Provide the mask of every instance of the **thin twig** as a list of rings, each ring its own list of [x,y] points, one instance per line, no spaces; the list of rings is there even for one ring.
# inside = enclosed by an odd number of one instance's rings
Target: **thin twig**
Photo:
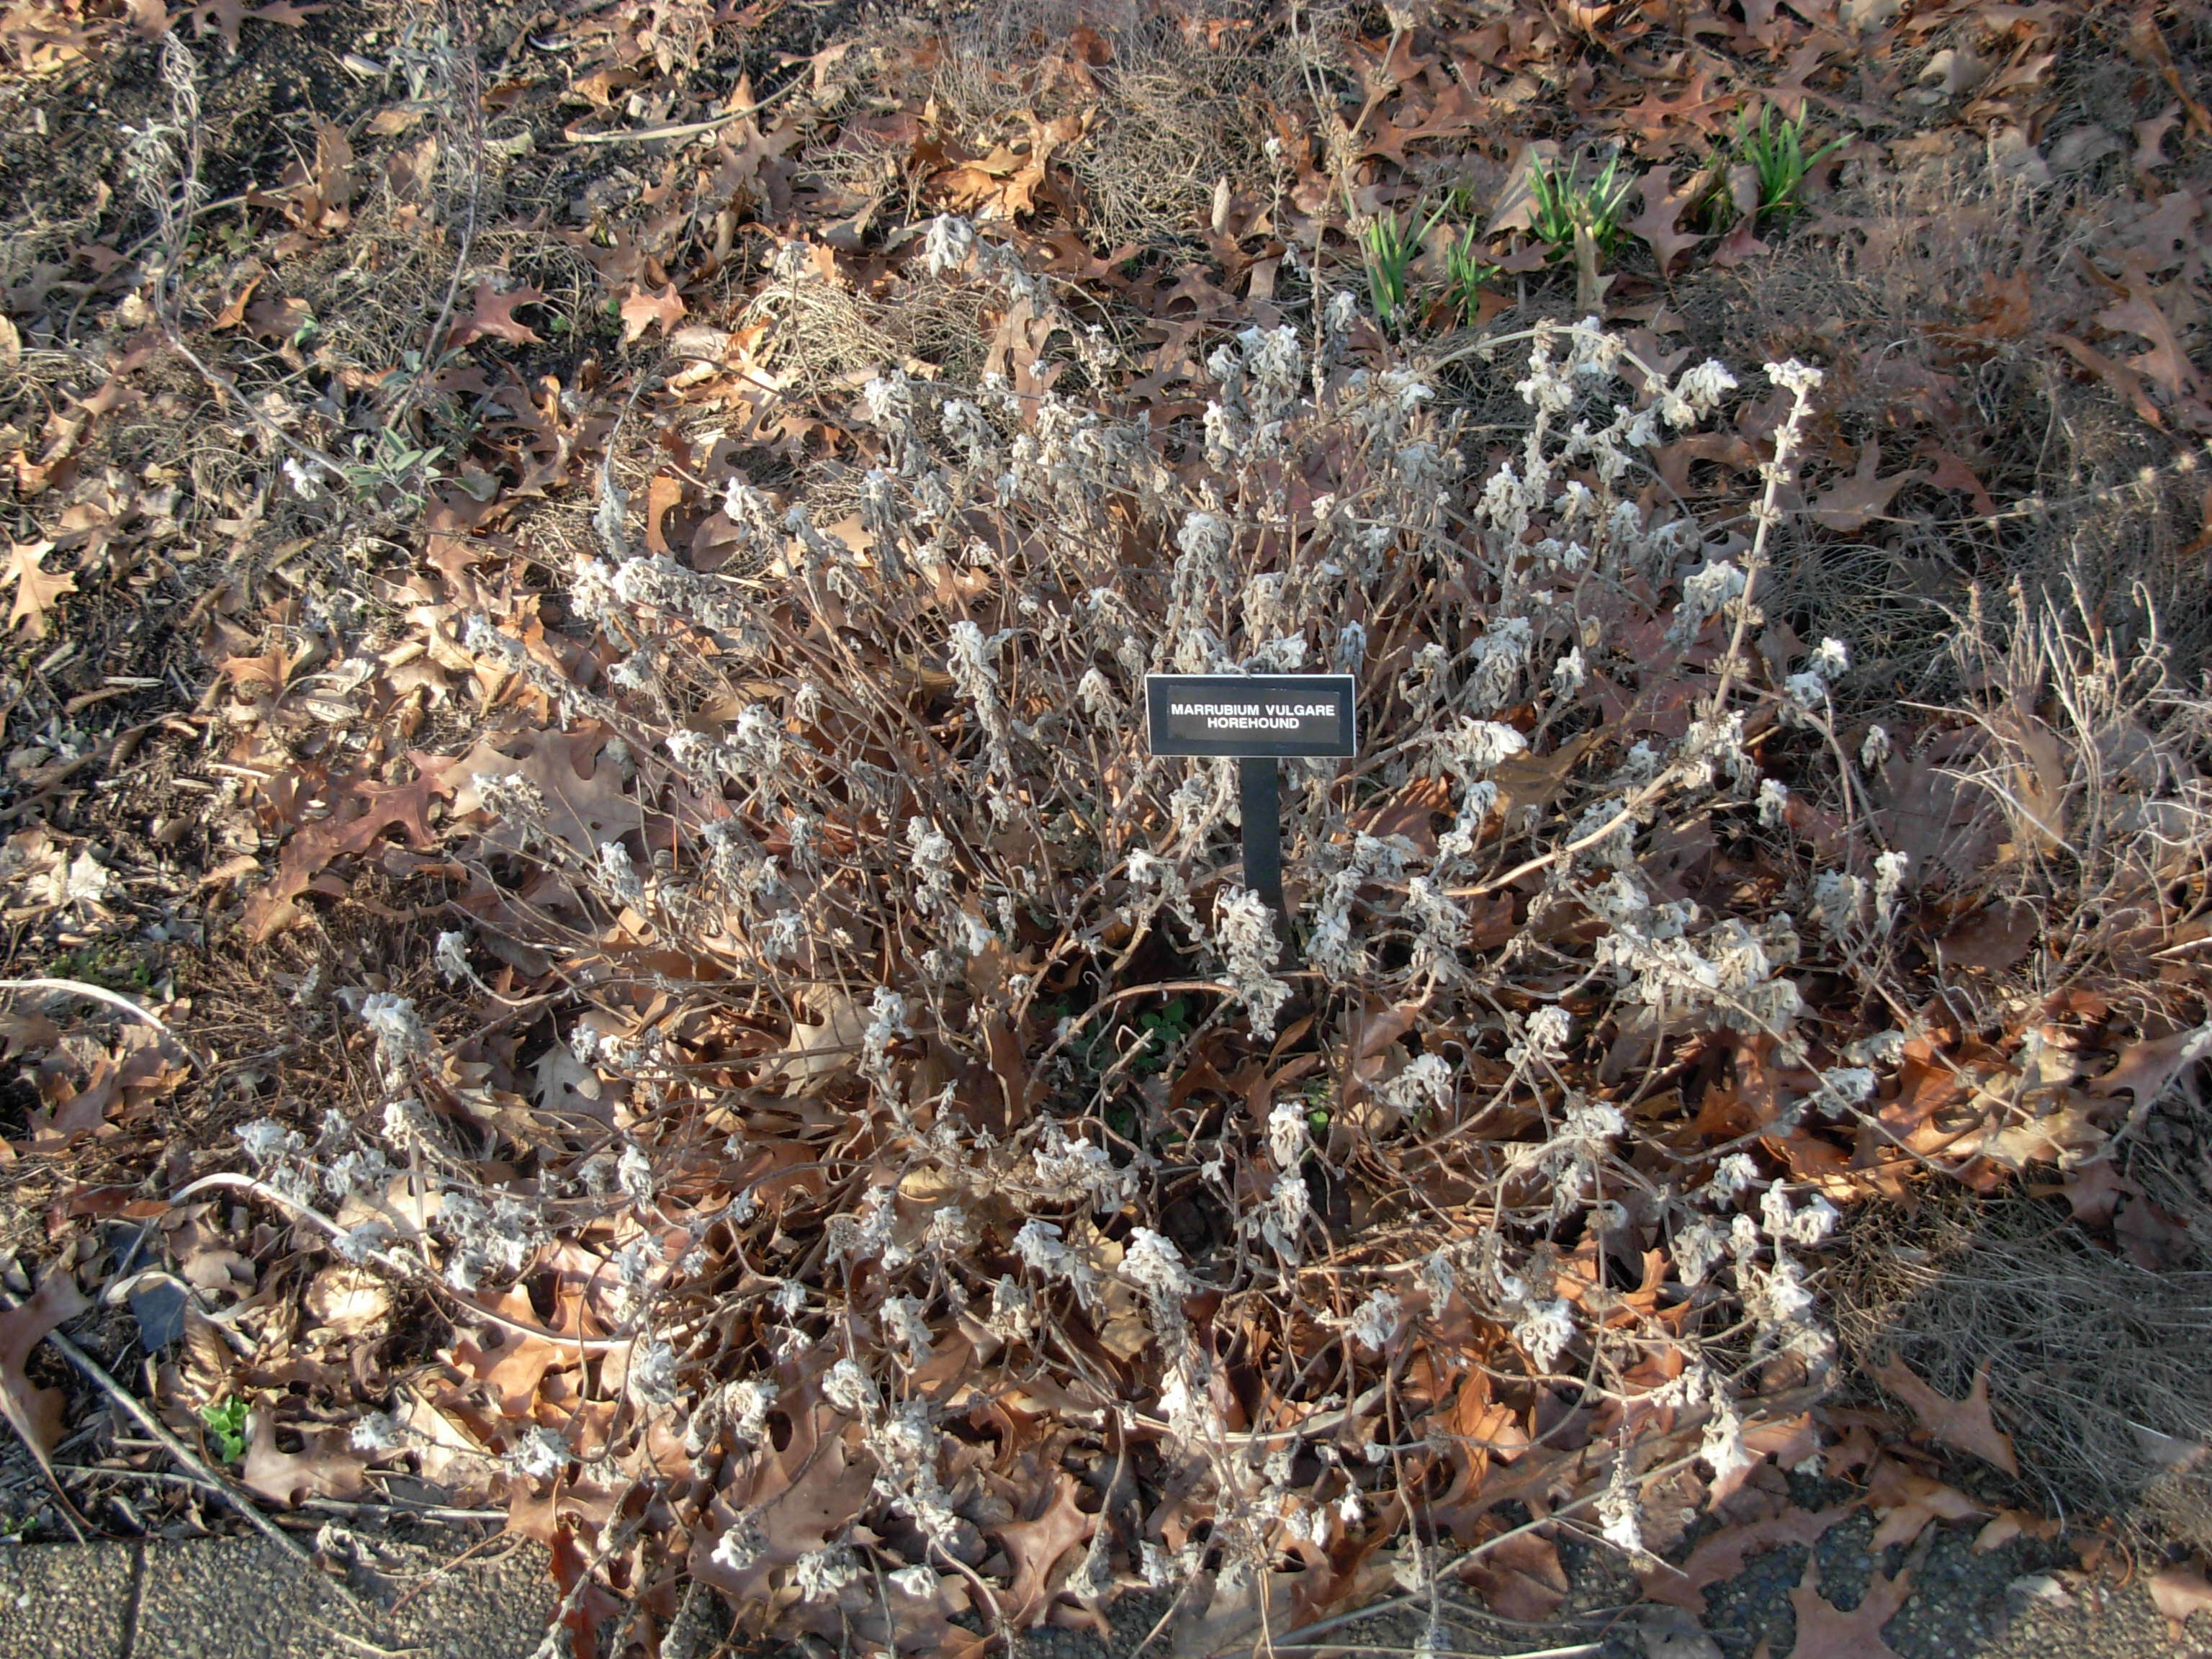
[[[0,980],[0,991],[33,991],[71,994],[96,1000],[141,1018],[173,1037],[174,1031],[149,1011],[118,993],[91,983],[64,978],[35,977],[32,978]]]
[[[472,1557],[497,1543],[507,1535],[503,1531],[489,1534],[451,1559],[441,1564],[398,1598],[389,1610],[388,1616],[396,1620],[400,1612],[413,1601]]]
[[[507,1510],[412,1504],[392,1499],[372,1503],[307,1496],[300,1501],[300,1509],[345,1516],[395,1516],[453,1522],[507,1521],[509,1517]],[[92,1464],[57,1464],[57,1471],[88,1477],[110,1477],[220,1492],[221,1486],[194,1475]],[[133,1440],[122,1443],[131,1444],[146,1443]]]
[[[600,133],[580,133],[571,129],[563,131],[563,138],[572,145],[585,145],[648,142],[696,136],[712,132],[765,110],[806,82],[804,76],[796,76],[782,88],[745,107],[695,122],[651,128]]]

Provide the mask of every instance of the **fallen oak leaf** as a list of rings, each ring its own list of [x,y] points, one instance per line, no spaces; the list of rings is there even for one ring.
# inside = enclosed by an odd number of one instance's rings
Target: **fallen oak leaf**
[[[1452,794],[1449,785],[1443,778],[1413,778],[1376,804],[1350,815],[1349,828],[1382,841],[1399,836],[1412,842],[1423,857],[1434,857],[1437,844],[1437,833],[1431,823],[1434,816],[1452,811]]]
[[[2212,1587],[2201,1567],[2192,1565],[2179,1565],[2166,1567],[2152,1577],[2148,1586],[2154,1606],[2166,1620],[2170,1639],[2177,1643],[2184,1640],[2187,1621],[2194,1613],[2212,1609]]]
[[[2149,396],[2142,377],[2132,368],[2116,361],[2081,340],[2063,332],[2055,332],[2046,337],[2050,343],[2063,349],[2083,368],[2129,402],[2138,417],[2157,429],[2165,430],[2165,415]]]
[[[1632,1610],[1646,1659],[1723,1659],[1723,1650],[1691,1615],[1674,1607],[1660,1606]]]
[[[1808,1553],[1803,1577],[1790,1596],[1796,1617],[1796,1640],[1790,1659],[1902,1659],[1882,1638],[1882,1628],[1893,1618],[1906,1599],[1911,1577],[1926,1554],[1925,1539],[1893,1578],[1873,1575],[1858,1605],[1846,1613],[1819,1593],[1820,1577],[1817,1553]]]
[[[1984,1508],[1955,1488],[1929,1477],[1912,1474],[1886,1459],[1871,1482],[1867,1502],[1882,1516],[1869,1548],[1877,1554],[1893,1544],[1909,1544],[1917,1539],[1929,1522],[1935,1520],[1965,1521],[1987,1513]]]
[[[561,1645],[572,1653],[595,1654],[600,1652],[599,1631],[622,1612],[622,1602],[592,1576],[592,1562],[577,1543],[574,1531],[566,1524],[556,1524],[544,1540],[555,1588],[560,1592],[555,1623],[566,1639]]]
[[[1825,528],[1844,534],[1854,533],[1886,512],[1893,498],[1905,485],[1922,481],[1925,475],[1917,471],[1899,472],[1885,478],[1877,477],[1881,452],[1877,440],[1869,438],[1862,447],[1856,471],[1808,503],[1806,514]]]
[[[2128,358],[2128,367],[2154,380],[2172,397],[2194,396],[2198,386],[2196,372],[2175,336],[2172,324],[2158,307],[2142,295],[2132,292],[2128,298],[2096,314],[2095,322],[2108,331],[2135,334],[2148,343],[2150,349]]]
[[[1598,741],[1601,734],[1594,730],[1568,739],[1550,754],[1540,757],[1525,753],[1507,757],[1492,766],[1489,777],[1498,787],[1501,811],[1509,814],[1517,810],[1552,807],[1565,791],[1574,769],[1586,751]]]
[[[1461,1580],[1475,1591],[1489,1611],[1503,1618],[1539,1624],[1553,1617],[1569,1593],[1569,1582],[1553,1541],[1530,1533],[1508,1538],[1461,1571]]]
[[[2057,1540],[2063,1531],[2062,1523],[2040,1517],[2018,1509],[2002,1508],[1978,1532],[1972,1547],[1978,1554],[1999,1549],[2016,1537],[2025,1536],[2048,1542]]]
[[[2041,914],[2026,900],[2002,899],[1991,902],[1936,939],[1938,963],[1948,971],[1977,968],[1994,974],[2009,968],[2028,954],[2041,927]]]
[[[854,1000],[834,985],[805,987],[805,1002],[820,1018],[813,1023],[795,1018],[783,1052],[763,1076],[763,1085],[781,1077],[786,1097],[816,1094],[858,1064],[866,1023]]]
[[[2111,1157],[2100,1154],[2067,1172],[2060,1182],[2031,1186],[2027,1190],[2033,1197],[2062,1196],[2068,1203],[2075,1220],[2094,1227],[2111,1224],[2123,1200],[2143,1198],[2143,1189],[2120,1172]]]
[[[1926,479],[1933,487],[1967,494],[1976,514],[1996,518],[2001,511],[1978,474],[1960,456],[1929,440],[1915,447],[1915,454],[1937,463]]]
[[[609,735],[603,728],[573,732],[542,731],[529,735],[527,750],[509,757],[483,742],[447,769],[465,774],[465,784],[454,796],[453,812],[459,817],[482,807],[481,781],[487,775],[519,777],[537,787],[544,812],[528,828],[544,832],[584,857],[593,857],[601,845],[638,826],[642,809],[623,793],[622,775],[615,763],[600,757]],[[484,843],[502,851],[526,851],[525,826],[502,818],[485,832]]]
[[[221,33],[228,55],[234,58],[240,50],[240,33],[243,21],[249,19],[299,27],[313,15],[325,9],[320,4],[302,6],[279,0],[249,10],[246,0],[200,0],[171,21],[178,27],[188,18],[194,23],[196,34],[204,36],[212,30]]]
[[[1676,257],[1705,239],[1701,232],[1677,229],[1681,216],[1697,192],[1696,181],[1679,191],[1668,188],[1662,169],[1655,169],[1644,174],[1641,185],[1643,207],[1636,216],[1621,220],[1620,227],[1646,241],[1653,252],[1663,279]]]
[[[16,543],[11,538],[6,567],[0,570],[0,584],[13,584],[15,592],[9,619],[9,626],[36,639],[46,636],[52,609],[62,596],[78,591],[72,574],[44,570],[43,558],[54,549],[53,542]]]
[[[2212,1054],[2212,1022],[2160,1038],[2139,1041],[2122,1050],[2113,1068],[2086,1084],[2089,1094],[2106,1098],[2125,1090],[2132,1094],[2136,1113],[2146,1111],[2190,1066]]]
[[[1993,1423],[1989,1393],[1989,1364],[1986,1361],[1978,1369],[1966,1398],[1954,1401],[1943,1395],[1911,1370],[1901,1360],[1894,1359],[1870,1370],[1877,1384],[1906,1406],[1933,1439],[1950,1447],[1975,1455],[2010,1474],[2019,1474],[2019,1466],[2011,1440]]]
[[[68,1272],[51,1273],[27,1301],[0,1311],[0,1413],[43,1464],[61,1438],[67,1398],[62,1389],[33,1385],[23,1369],[31,1351],[60,1324],[92,1307]]]
[[[477,284],[471,314],[456,323],[447,336],[447,348],[458,347],[483,337],[494,337],[519,344],[542,343],[542,337],[513,314],[521,305],[543,303],[546,296],[540,290],[528,285],[502,293],[486,282]]]
[[[1729,269],[1771,252],[1770,246],[1759,240],[1754,233],[1753,219],[1745,218],[1738,221],[1721,240],[1711,257],[1711,264],[1717,268]]]
[[[580,1363],[581,1352],[544,1338],[487,1323],[481,1330],[464,1328],[457,1334],[449,1362],[493,1394],[503,1415],[516,1419],[526,1417],[547,1372]],[[501,1292],[493,1310],[516,1322],[535,1326],[538,1317],[526,1290],[510,1288]]]
[[[360,773],[332,782],[326,788],[331,809],[327,816],[299,827],[286,842],[273,879],[248,900],[247,919],[257,940],[265,939],[297,919],[297,901],[332,860],[343,855],[359,856],[380,841],[387,828],[400,828],[410,846],[419,851],[433,848],[438,842],[427,817],[432,797],[453,794],[456,787],[422,755],[410,753],[419,775],[411,783],[386,787],[374,783],[372,774]]]
[[[245,1485],[261,1496],[287,1507],[296,1507],[305,1497],[350,1500],[364,1490],[367,1460],[348,1449],[348,1432],[345,1429],[301,1430],[302,1449],[296,1453],[285,1452],[277,1446],[274,1419],[264,1410],[249,1415],[247,1447],[240,1474]]]
[[[635,287],[622,301],[618,310],[623,326],[623,343],[633,343],[650,327],[658,326],[665,337],[669,336],[685,316],[685,307],[672,281],[658,293]]]
[[[1012,1587],[1000,1603],[1011,1626],[1019,1631],[1040,1621],[1054,1597],[1053,1569],[1073,1547],[1088,1539],[1095,1517],[1082,1511],[1076,1504],[1077,1482],[1064,1472],[1055,1472],[1054,1497],[1035,1519],[1006,1522],[991,1529],[1004,1550],[1013,1573]]]
[[[771,1577],[843,1534],[866,1507],[878,1465],[848,1439],[850,1419],[817,1399],[778,1405],[792,1425],[787,1443],[779,1449],[770,1443],[732,1468],[709,1510],[709,1525],[696,1533],[689,1565],[695,1576],[738,1604],[767,1601],[773,1593]],[[715,1535],[743,1516],[750,1522],[755,1548],[748,1558],[735,1563],[714,1552]]]
[[[1705,1612],[1704,1589],[1736,1576],[1753,1553],[1790,1543],[1809,1547],[1856,1510],[1856,1503],[1843,1503],[1816,1511],[1792,1508],[1769,1518],[1717,1532],[1699,1541],[1679,1569],[1657,1561],[1638,1568],[1646,1596],[1701,1615]]]

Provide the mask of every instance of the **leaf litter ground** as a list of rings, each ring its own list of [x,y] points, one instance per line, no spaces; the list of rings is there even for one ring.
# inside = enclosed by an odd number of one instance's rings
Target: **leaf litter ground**
[[[577,1650],[650,1650],[701,1592],[757,1635],[956,1651],[1166,1585],[1179,1651],[1243,1650],[1379,1601],[1545,1621],[1564,1605],[1561,1543],[1617,1551],[1654,1605],[1692,1615],[1748,1556],[1873,1510],[1882,1549],[1945,1522],[2039,1533],[2044,1493],[2091,1504],[2185,1619],[2208,1528],[2185,1308],[2202,1268],[2204,860],[2202,147],[2194,14],[2047,7],[1233,12],[986,9],[952,22],[625,5],[571,15],[88,4],[6,11],[15,232],[6,255],[10,971],[100,987],[158,1015],[27,991],[8,1013],[18,1308],[0,1314],[0,1399],[71,1496],[40,1528],[203,1525],[171,1465],[40,1346],[65,1319],[202,1458],[265,1504],[492,1510],[548,1546]],[[1146,666],[1358,672],[1368,753],[1289,778],[1295,960],[1242,890],[1224,781],[1147,761],[1128,713]],[[1636,180],[1621,230],[1530,231],[1531,175],[1594,176],[1603,160]],[[1891,1565],[1846,1613],[1805,1573],[1797,1650],[1871,1652],[1912,1568]],[[1809,134],[1801,206],[1769,207],[1738,137],[1764,111]],[[2005,1285],[2054,1226],[2049,1306],[2129,1305],[2091,1349]],[[1431,226],[1381,318],[1368,225]],[[2090,1531],[2067,1595],[2116,1554]],[[1784,1470],[1847,1484],[1807,1507]]]

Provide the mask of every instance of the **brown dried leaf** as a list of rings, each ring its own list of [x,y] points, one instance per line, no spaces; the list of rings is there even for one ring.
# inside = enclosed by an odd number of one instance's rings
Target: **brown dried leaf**
[[[1910,1473],[1892,1461],[1883,1460],[1870,1484],[1868,1502],[1883,1516],[1869,1548],[1877,1553],[1893,1544],[1908,1544],[1917,1539],[1929,1522],[1935,1520],[1963,1521],[1985,1513],[1984,1509],[1959,1490],[1930,1478]]]
[[[878,1466],[872,1455],[855,1456],[846,1437],[849,1419],[818,1401],[810,1381],[807,1401],[793,1401],[786,1409],[793,1427],[788,1442],[781,1450],[768,1445],[738,1467],[714,1504],[714,1525],[696,1533],[690,1564],[696,1577],[739,1602],[768,1599],[771,1576],[843,1533],[868,1503]],[[759,1553],[743,1568],[732,1568],[713,1554],[716,1536],[742,1513],[758,1528]]]
[[[2016,708],[1993,716],[1990,726],[2018,757],[2009,769],[2009,791],[2005,803],[2016,818],[2024,817],[2031,837],[2042,853],[2054,853],[2064,845],[2068,826],[2066,802],[2070,780],[2064,748],[2057,734],[2027,709]]]
[[[296,901],[337,857],[364,854],[389,828],[401,829],[410,847],[424,851],[437,844],[427,817],[433,797],[453,794],[456,786],[416,756],[419,775],[410,783],[387,787],[374,781],[373,775],[361,774],[337,780],[329,786],[330,814],[298,829],[285,843],[274,878],[246,902],[246,914],[256,940],[265,939],[298,918]]]
[[[313,1329],[338,1336],[355,1336],[382,1328],[392,1307],[392,1293],[381,1276],[367,1269],[335,1264],[318,1272],[305,1292],[302,1304],[313,1322]]]
[[[1751,1553],[1787,1544],[1810,1546],[1856,1509],[1856,1504],[1840,1504],[1816,1512],[1791,1508],[1777,1516],[1717,1532],[1698,1542],[1680,1569],[1657,1562],[1638,1568],[1646,1595],[1701,1615],[1705,1610],[1704,1589],[1737,1575]]]
[[[2212,1583],[2209,1583],[2202,1568],[2195,1565],[2176,1565],[2163,1569],[2150,1577],[2148,1587],[2154,1604],[2166,1622],[2170,1639],[2179,1644],[2185,1638],[2187,1621],[2196,1613],[2212,1610]]]
[[[763,1077],[763,1082],[782,1078],[787,1097],[817,1093],[856,1066],[866,1022],[855,1000],[837,987],[823,985],[805,988],[805,1000],[819,1018],[813,1023],[795,1020],[781,1059]]]
[[[1796,1642],[1791,1659],[1902,1659],[1882,1638],[1882,1629],[1905,1603],[1911,1575],[1924,1553],[1924,1544],[1893,1578],[1874,1574],[1858,1606],[1845,1613],[1819,1593],[1818,1554],[1808,1554],[1803,1577],[1790,1596],[1796,1615]]]
[[[198,0],[173,20],[171,26],[179,27],[187,17],[195,24],[195,33],[203,36],[212,28],[222,33],[228,55],[234,58],[240,50],[240,30],[246,18],[299,28],[312,14],[325,9],[320,5],[295,5],[289,0],[279,0],[250,9],[246,0]]]
[[[577,1349],[489,1322],[480,1329],[459,1334],[452,1354],[452,1363],[466,1375],[491,1390],[503,1416],[526,1419],[548,1371],[575,1363],[580,1357]],[[535,1326],[539,1320],[527,1291],[515,1286],[500,1293],[492,1310],[518,1322]]]
[[[953,167],[935,180],[952,206],[982,221],[1010,221],[1035,211],[1035,193],[1046,183],[1050,160],[1056,149],[1081,137],[1090,125],[1092,112],[1087,111],[1045,121],[1027,112],[1023,112],[1030,127],[1027,141],[1018,149],[1001,143],[990,155]]]
[[[74,577],[69,573],[47,571],[42,568],[44,557],[53,550],[53,542],[17,543],[11,538],[5,568],[0,568],[0,585],[12,585],[15,592],[9,620],[10,627],[33,638],[44,638],[48,629],[51,611],[62,596],[77,591]]]
[[[625,344],[635,342],[650,327],[658,326],[665,337],[670,335],[685,314],[685,307],[672,281],[657,293],[635,287],[623,300],[619,308]]]
[[[2112,1069],[2087,1084],[2087,1093],[2106,1098],[2124,1091],[2131,1094],[2137,1109],[2145,1109],[2160,1097],[2185,1070],[2212,1054],[2212,1022],[2159,1038],[2138,1041],[2124,1048]]]
[[[302,1449],[295,1454],[283,1451],[277,1446],[274,1420],[265,1410],[249,1414],[247,1448],[241,1468],[241,1479],[250,1489],[276,1503],[294,1508],[307,1496],[349,1500],[359,1495],[365,1486],[366,1460],[348,1449],[348,1431],[343,1428],[301,1430]]]
[[[1976,969],[1996,973],[2012,966],[2028,953],[2040,928],[2040,916],[2034,906],[2019,899],[1999,899],[1950,928],[1936,942],[1939,964],[1946,969]]]
[[[1949,1400],[1911,1371],[1900,1359],[1870,1369],[1875,1382],[1911,1411],[1923,1429],[1940,1443],[1977,1455],[2008,1474],[2018,1474],[2019,1468],[2012,1441],[1994,1425],[1989,1397],[1989,1365],[1986,1360],[1977,1371],[1968,1395],[1962,1401]]]
[[[1005,1551],[1013,1572],[1013,1584],[1000,1602],[1014,1629],[1024,1629],[1041,1620],[1054,1594],[1054,1568],[1071,1549],[1088,1539],[1094,1518],[1077,1507],[1078,1483],[1066,1473],[1055,1471],[1054,1497],[1035,1519],[1009,1522],[991,1529]]]
[[[2130,290],[2129,297],[2097,314],[2096,322],[2109,331],[2133,333],[2148,342],[2150,349],[2129,359],[2129,367],[2154,381],[2173,398],[2194,396],[2199,388],[2196,372],[2176,336],[2172,321],[2144,292]]]
[[[1635,1609],[1637,1632],[1647,1659],[1723,1659],[1723,1650],[1691,1615],[1678,1608],[1662,1606]]]
[[[73,1277],[64,1270],[50,1273],[28,1299],[18,1307],[0,1310],[0,1411],[16,1434],[44,1460],[60,1441],[67,1399],[62,1389],[32,1385],[23,1366],[33,1348],[59,1324],[88,1310],[92,1305],[81,1293]]]
[[[1413,778],[1376,804],[1350,815],[1349,828],[1383,840],[1400,836],[1413,842],[1422,857],[1434,857],[1439,839],[1431,822],[1435,815],[1453,811],[1450,784],[1442,778]]]
[[[1521,807],[1550,808],[1559,799],[1581,757],[1600,739],[1601,732],[1593,730],[1571,738],[1547,755],[1521,754],[1499,761],[1490,774],[1499,788],[1500,810],[1508,814]]]
[[[1527,230],[1532,227],[1535,200],[1529,180],[1534,171],[1556,169],[1559,161],[1559,147],[1554,140],[1542,139],[1526,143],[1508,164],[1503,182],[1486,217],[1486,234],[1494,238],[1513,230]]]
[[[495,289],[488,280],[477,285],[471,312],[454,325],[446,342],[449,348],[466,344],[480,338],[493,337],[520,344],[541,343],[541,337],[513,314],[520,305],[543,303],[546,296],[535,288],[527,285],[503,293]]]
[[[1825,528],[1844,534],[1854,533],[1886,512],[1893,496],[1906,484],[1920,481],[1925,475],[1916,471],[1905,471],[1882,477],[1876,477],[1881,455],[1879,441],[1869,437],[1862,447],[1856,471],[1811,501],[1806,509],[1808,516]]]
[[[1702,232],[1677,229],[1681,216],[1698,191],[1698,179],[1679,191],[1668,188],[1664,168],[1655,168],[1644,174],[1641,185],[1643,207],[1636,216],[1621,221],[1622,228],[1644,240],[1652,250],[1663,277],[1677,256],[1704,240]]]
[[[488,775],[518,775],[537,787],[546,804],[543,830],[580,855],[590,859],[602,844],[639,825],[641,809],[624,794],[618,768],[599,759],[609,735],[603,730],[586,730],[572,732],[541,732],[531,735],[527,752],[510,757],[481,745],[465,759],[466,789],[455,796],[454,809],[457,817],[477,807],[477,781]],[[484,832],[487,844],[505,851],[522,851],[521,826],[502,822]],[[464,769],[456,766],[441,774],[441,780]]]
[[[2075,337],[2057,331],[2047,337],[2130,404],[2138,417],[2154,428],[2164,430],[2166,418],[2158,405],[2150,397],[2141,375],[2127,365],[2118,362]]]
[[[1481,1597],[1486,1607],[1501,1617],[1536,1624],[1550,1619],[1564,1601],[1570,1585],[1553,1541],[1529,1532],[1506,1540],[1462,1571],[1462,1580]]]

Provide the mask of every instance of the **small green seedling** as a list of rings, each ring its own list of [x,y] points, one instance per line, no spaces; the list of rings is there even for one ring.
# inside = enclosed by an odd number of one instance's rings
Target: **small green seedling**
[[[1499,274],[1500,266],[1486,257],[1474,226],[1470,223],[1446,250],[1446,289],[1449,301],[1465,323],[1472,326],[1478,317],[1482,288]]]
[[[349,489],[363,502],[379,503],[384,492],[389,489],[407,507],[418,511],[426,501],[436,464],[447,453],[444,445],[419,448],[391,427],[378,428],[373,441],[364,436],[356,442],[356,459],[342,467]]]
[[[1326,1082],[1315,1082],[1308,1085],[1300,1093],[1306,1109],[1305,1115],[1310,1130],[1317,1136],[1326,1133],[1333,1119],[1329,1103],[1332,1091]]]
[[[245,1437],[249,1406],[243,1398],[234,1398],[220,1405],[204,1407],[200,1414],[209,1436],[224,1462],[238,1462],[242,1459],[246,1447]]]
[[[1553,260],[1573,256],[1577,232],[1585,230],[1601,253],[1610,256],[1620,233],[1622,216],[1634,178],[1622,169],[1618,152],[1586,177],[1581,155],[1567,167],[1540,161],[1532,166],[1528,184],[1531,196],[1531,228],[1536,238],[1547,245]]]
[[[1738,118],[1735,147],[1741,161],[1753,167],[1758,179],[1759,219],[1778,227],[1786,224],[1802,210],[1801,189],[1811,169],[1843,145],[1844,139],[1834,139],[1808,155],[1805,149],[1806,117],[1780,119],[1771,105],[1764,107],[1755,128],[1747,110]]]
[[[1401,216],[1395,212],[1372,220],[1360,234],[1370,300],[1377,319],[1387,327],[1395,325],[1407,307],[1410,265],[1419,252],[1428,234],[1443,217],[1447,203],[1416,228],[1414,216]]]
[[[1140,1036],[1130,1062],[1130,1068],[1139,1075],[1152,1075],[1163,1070],[1173,1048],[1189,1036],[1193,1028],[1185,1000],[1179,997],[1170,1000],[1158,1011],[1140,1015],[1136,1023]]]
[[[1175,1047],[1190,1036],[1194,1028],[1189,1010],[1183,998],[1175,998],[1159,1010],[1142,1014],[1135,1020],[1136,1041],[1117,1066],[1139,1077],[1152,1077],[1164,1070]],[[1093,1030],[1070,1051],[1093,1077],[1117,1065],[1117,1050],[1113,1032],[1101,1026]],[[1065,1018],[1068,1012],[1064,1003],[1054,1005],[1057,1012]],[[1121,1125],[1114,1124],[1117,1133],[1128,1133]]]
[[[149,962],[114,944],[106,943],[69,951],[55,957],[45,970],[52,976],[94,983],[111,990],[146,994],[153,989],[155,975]]]

